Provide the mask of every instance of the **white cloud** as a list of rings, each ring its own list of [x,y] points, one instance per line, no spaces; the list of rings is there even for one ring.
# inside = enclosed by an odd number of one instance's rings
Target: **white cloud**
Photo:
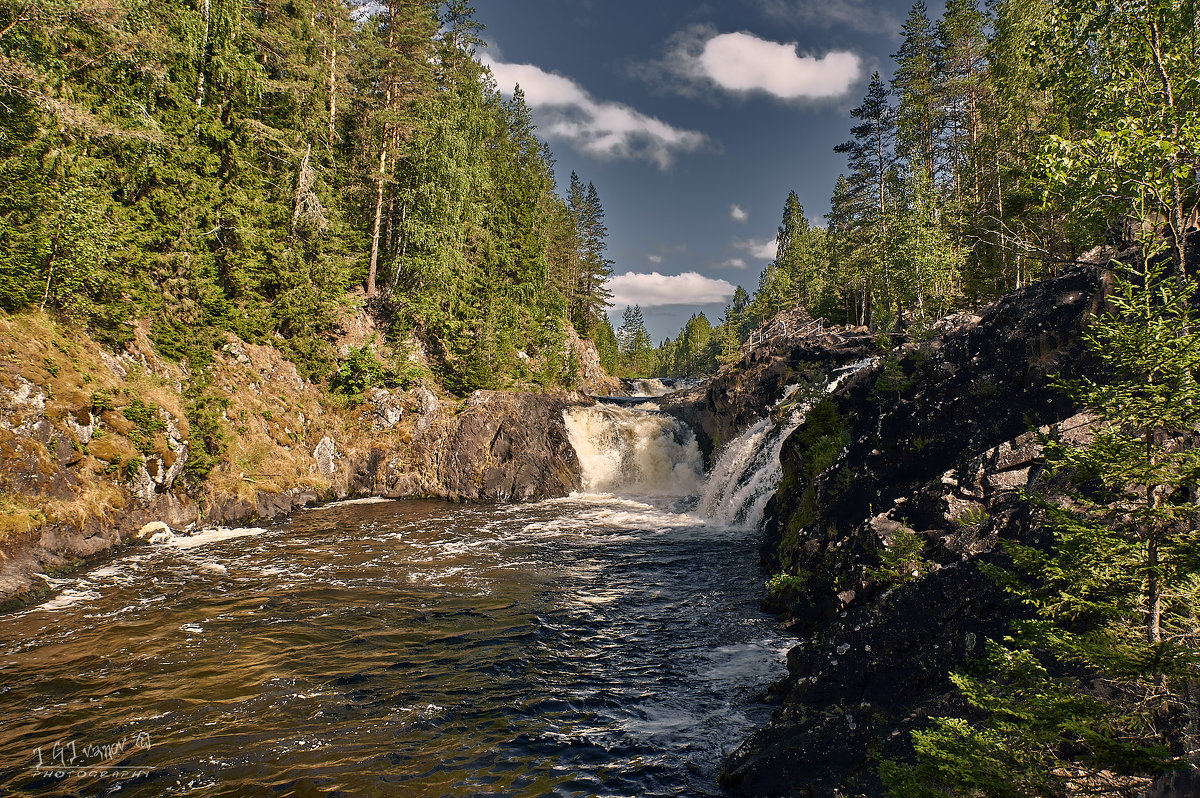
[[[730,209],[730,216],[732,220],[740,222],[747,222],[749,217],[747,212],[737,204],[733,204]]]
[[[739,269],[743,269],[747,267],[745,260],[741,257],[728,259],[724,264],[727,267]]]
[[[857,54],[846,51],[832,51],[820,58],[796,53],[796,43],[782,44],[759,38],[749,33],[718,34],[707,41],[697,60],[702,74],[724,89],[743,92],[762,91],[782,99],[821,98],[844,95],[858,79],[861,71],[861,60]]]
[[[752,258],[763,260],[772,260],[776,257],[778,244],[776,239],[759,240],[755,239],[735,239],[733,243],[735,248],[746,250]]]
[[[709,142],[703,133],[678,128],[623,104],[598,100],[569,78],[546,71],[534,65],[505,63],[484,56],[482,60],[491,70],[502,93],[511,96],[516,85],[520,86],[537,119],[540,132],[548,138],[564,140],[583,153],[604,159],[648,160],[662,169],[668,168],[678,153],[694,152],[707,146]]]
[[[782,43],[761,38],[748,32],[720,33],[714,28],[702,25],[685,29],[671,37],[665,59],[636,67],[633,72],[653,83],[661,84],[686,95],[700,95],[714,87],[732,93],[764,93],[785,101],[817,100],[843,96],[860,80],[863,71],[862,60],[858,54],[847,50],[830,51],[821,56],[797,53],[797,42]]]
[[[840,28],[865,33],[898,35],[903,21],[896,9],[907,9],[906,5],[896,3],[892,0],[760,0],[759,4],[764,13],[769,17],[804,28]]]
[[[677,275],[665,275],[655,272],[648,274],[628,272],[612,277],[607,286],[612,293],[612,304],[618,307],[637,304],[644,308],[668,305],[696,305],[723,302],[734,294],[734,286],[725,280],[708,278],[695,272],[687,272]]]
[[[647,257],[649,261],[655,264],[661,264],[664,260],[663,256],[659,255],[648,255]]]

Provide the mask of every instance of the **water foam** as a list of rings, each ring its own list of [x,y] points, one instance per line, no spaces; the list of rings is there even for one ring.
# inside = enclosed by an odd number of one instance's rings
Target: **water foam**
[[[791,401],[798,386],[789,386],[780,400],[765,417],[743,432],[722,450],[710,474],[696,512],[711,522],[739,527],[752,527],[760,524],[767,504],[775,491],[783,470],[779,456],[785,441],[802,422],[815,399],[799,402]],[[876,362],[870,357],[836,370],[834,378],[824,388],[825,393],[831,393],[849,376]]]
[[[675,418],[666,415],[608,404],[598,404],[592,407],[574,408],[563,412],[569,438],[579,459],[584,491],[591,493],[615,493],[639,495],[678,496],[692,495],[697,493],[703,471],[701,454],[693,432]]]
[[[199,530],[194,534],[183,536],[176,536],[165,544],[173,548],[186,550],[231,539],[262,534],[267,530],[257,527],[230,528],[222,527]]]

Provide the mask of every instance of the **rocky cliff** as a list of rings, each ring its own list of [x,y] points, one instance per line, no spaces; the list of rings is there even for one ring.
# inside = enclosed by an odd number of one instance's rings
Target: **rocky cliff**
[[[764,415],[783,395],[785,388],[796,382],[820,383],[834,370],[879,353],[878,342],[865,328],[838,329],[812,335],[796,340],[781,336],[767,340],[753,347],[745,346],[741,360],[723,366],[712,378],[695,387],[670,394],[656,401],[662,409],[686,422],[695,432],[701,449],[707,458]]]
[[[271,518],[316,501],[362,496],[427,496],[458,500],[510,501],[565,495],[578,486],[578,466],[561,417],[568,405],[591,402],[580,395],[551,396],[527,393],[478,392],[462,400],[441,399],[429,389],[369,391],[361,405],[340,400],[307,381],[273,348],[248,344],[230,336],[208,371],[208,386],[199,397],[187,391],[192,376],[186,363],[168,362],[157,355],[144,327],[116,354],[39,314],[0,315],[0,347],[9,354],[0,365],[0,607],[38,600],[45,592],[45,574],[75,567],[161,522],[176,530],[198,525],[236,524]],[[203,436],[217,440],[221,454],[201,470]],[[194,429],[196,418],[204,418],[204,429]],[[591,380],[601,378],[590,364]]]
[[[1088,423],[1051,384],[1051,374],[1068,376],[1088,366],[1080,331],[1103,304],[1106,277],[1100,268],[1082,267],[1010,295],[973,316],[948,318],[921,341],[908,341],[885,353],[816,404],[783,448],[784,477],[767,513],[761,557],[769,572],[780,574],[770,605],[790,619],[802,642],[788,654],[788,676],[777,685],[779,708],[771,722],[728,758],[722,781],[745,795],[879,796],[878,757],[903,756],[909,751],[909,732],[930,716],[962,710],[947,674],[977,655],[985,639],[1002,633],[1015,610],[977,567],[1001,555],[995,547],[1000,537],[1035,541],[1044,534],[1016,492],[1032,484],[1042,468],[1038,432],[1071,438],[1088,435]]]

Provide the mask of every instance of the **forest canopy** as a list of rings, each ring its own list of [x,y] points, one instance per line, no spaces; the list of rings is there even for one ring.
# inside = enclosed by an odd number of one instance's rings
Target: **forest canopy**
[[[679,357],[678,350],[697,347],[705,337],[687,328],[659,348],[655,371],[665,376],[708,373],[737,356],[752,330],[782,310],[798,305],[837,324],[865,325],[877,330],[926,325],[948,313],[979,306],[1063,268],[1097,245],[1129,246],[1151,230],[1176,243],[1175,264],[1184,263],[1184,235],[1197,204],[1197,71],[1200,43],[1194,4],[1177,0],[1132,0],[1101,4],[1061,0],[992,0],[982,10],[976,0],[948,0],[941,18],[933,19],[924,0],[917,0],[902,25],[890,81],[875,72],[853,117],[848,139],[834,150],[846,157],[847,170],[831,188],[831,208],[822,225],[808,216],[794,191],[785,199],[774,258],[761,274],[753,297],[740,291],[706,340],[703,355]]]
[[[532,380],[552,387],[573,379],[568,324],[584,337],[607,334],[603,211],[596,189],[573,176],[566,199],[557,193],[550,150],[538,139],[521,91],[506,100],[476,56],[482,30],[466,0],[392,0],[366,16],[335,0],[196,0],[168,6],[146,0],[0,2],[0,308],[51,310],[115,344],[130,337],[135,322],[146,319],[160,351],[203,366],[225,330],[253,343],[273,343],[310,378],[324,377],[338,365],[331,341],[349,293],[357,287],[398,346],[416,336],[444,384],[457,392]]]

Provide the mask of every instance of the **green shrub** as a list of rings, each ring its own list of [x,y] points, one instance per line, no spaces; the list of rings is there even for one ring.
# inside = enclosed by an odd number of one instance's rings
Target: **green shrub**
[[[776,598],[786,591],[790,590],[798,592],[803,592],[807,586],[808,578],[807,574],[789,574],[781,572],[772,576],[764,583],[770,597]]]
[[[906,527],[902,527],[893,534],[890,545],[880,547],[877,552],[880,562],[880,566],[867,569],[867,575],[888,586],[899,585],[925,574],[930,570],[932,563],[923,556],[924,540],[918,533]]]

